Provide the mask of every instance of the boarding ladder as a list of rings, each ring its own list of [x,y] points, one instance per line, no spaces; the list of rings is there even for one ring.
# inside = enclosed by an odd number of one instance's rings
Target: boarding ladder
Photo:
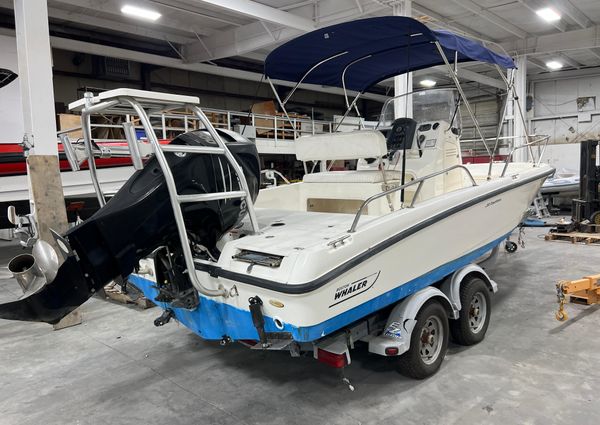
[[[70,104],[68,109],[81,112],[83,140],[90,173],[100,206],[104,206],[106,201],[96,173],[95,156],[95,147],[92,140],[90,118],[92,114],[105,113],[120,115],[137,115],[150,143],[151,151],[156,157],[165,178],[189,277],[193,285],[201,294],[213,297],[230,295],[222,285],[217,289],[206,288],[199,280],[195,272],[195,262],[200,260],[194,260],[183,216],[182,204],[188,203],[232,199],[245,199],[248,216],[254,232],[258,234],[259,228],[248,184],[241,168],[214,127],[199,106],[199,99],[195,97],[130,89],[117,89],[103,92],[95,96],[91,93],[85,93],[84,98]],[[219,155],[227,161],[237,176],[241,190],[206,193],[189,194],[183,195],[178,193],[172,171],[165,156],[165,152],[184,154],[200,154]],[[217,144],[217,147],[207,147],[180,145],[161,145],[150,122],[149,115],[176,109],[187,109],[192,110]],[[131,122],[127,122],[123,125],[128,145],[128,153],[136,169],[143,169],[142,152],[147,145],[136,140],[135,131]],[[69,157],[69,161],[74,167],[77,160],[72,153],[73,149],[66,137],[62,137],[65,152]]]
[[[546,203],[541,192],[538,192],[536,196],[533,201],[533,204],[535,212],[536,217],[540,219],[547,218],[551,216]]]

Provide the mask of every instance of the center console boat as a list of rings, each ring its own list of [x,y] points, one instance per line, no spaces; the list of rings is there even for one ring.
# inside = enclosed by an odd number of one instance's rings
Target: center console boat
[[[445,354],[450,332],[457,341],[467,345],[482,341],[490,319],[490,296],[497,287],[478,261],[501,245],[516,227],[552,168],[533,158],[526,162],[492,162],[497,145],[490,150],[490,164],[462,164],[459,142],[460,130],[454,113],[405,116],[396,97],[385,104],[379,128],[300,137],[296,142],[296,158],[318,172],[307,173],[301,182],[259,190],[260,169],[255,145],[240,136],[215,129],[202,112],[197,98],[121,89],[75,102],[69,108],[86,114],[106,112],[138,115],[147,132],[153,156],[139,169],[111,200],[92,217],[63,235],[55,235],[65,263],[46,274],[33,257],[18,270],[48,280],[35,292],[16,302],[0,305],[0,318],[55,323],[113,279],[128,279],[164,310],[154,323],[159,326],[175,319],[203,338],[227,344],[236,340],[254,349],[287,350],[294,356],[306,351],[335,368],[350,364],[350,350],[361,340],[373,354],[396,357],[403,372],[420,379],[437,371]],[[468,105],[452,63],[478,59],[502,69],[515,67],[511,58],[456,34],[431,30],[414,19],[403,17],[369,18],[319,29],[282,45],[268,56],[264,72],[269,79],[332,85],[359,93],[348,105],[348,115],[363,91],[386,78],[430,66],[446,65],[457,84],[458,99]],[[176,109],[194,110],[205,129],[183,134],[168,145],[161,145],[150,128],[148,111]],[[335,161],[348,161],[352,168],[341,172],[329,170]],[[534,137],[514,149],[529,149],[542,139]],[[511,78],[506,78],[508,92],[512,90]]]

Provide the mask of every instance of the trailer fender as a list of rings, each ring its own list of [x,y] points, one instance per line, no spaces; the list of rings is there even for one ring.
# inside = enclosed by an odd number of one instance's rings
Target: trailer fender
[[[458,311],[454,311],[452,304],[446,295],[436,287],[428,286],[399,302],[393,309],[388,318],[382,334],[369,340],[369,352],[386,356],[393,355],[400,355],[407,351],[410,347],[411,334],[416,324],[416,317],[419,311],[425,303],[432,299],[439,301],[447,310],[449,317],[454,317],[454,315],[458,315]],[[398,348],[390,354],[385,349]]]
[[[474,274],[485,282],[491,292],[496,294],[497,290],[497,283],[491,279],[483,268],[476,264],[470,264],[458,270],[444,280],[440,288],[450,302],[455,315],[450,315],[451,318],[456,319],[458,318],[459,312],[462,308],[460,298],[460,287],[463,281],[466,277]]]

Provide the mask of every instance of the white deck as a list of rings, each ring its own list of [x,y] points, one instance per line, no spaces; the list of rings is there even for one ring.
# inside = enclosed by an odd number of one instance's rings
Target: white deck
[[[256,250],[263,252],[286,256],[295,254],[299,251],[310,249],[332,241],[346,234],[351,225],[355,215],[351,214],[291,211],[270,209],[257,209],[256,211],[262,234],[250,236],[240,239],[235,248],[240,249]],[[361,219],[361,223],[366,223],[376,218],[365,216]]]

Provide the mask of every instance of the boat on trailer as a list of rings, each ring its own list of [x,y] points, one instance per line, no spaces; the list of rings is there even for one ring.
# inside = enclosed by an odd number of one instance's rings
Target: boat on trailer
[[[164,310],[154,323],[160,327],[174,318],[204,339],[221,341],[223,345],[236,341],[258,350],[288,350],[293,357],[305,352],[334,367],[350,365],[350,351],[359,340],[367,343],[370,353],[397,358],[402,372],[419,379],[437,372],[444,356],[450,334],[461,344],[470,345],[483,340],[490,319],[490,296],[497,288],[480,261],[497,251],[518,224],[546,177],[554,170],[539,159],[524,163],[506,162],[462,165],[458,130],[452,117],[418,121],[395,110],[395,118],[378,129],[300,137],[296,142],[296,158],[307,165],[321,163],[320,171],[306,174],[302,182],[273,187],[259,191],[260,173],[256,146],[235,133],[215,129],[203,113],[198,98],[118,88],[71,103],[70,110],[81,111],[84,124],[89,114],[105,112],[137,115],[146,129],[153,155],[145,164],[141,161],[138,141],[129,144],[137,171],[110,201],[89,219],[55,239],[65,263],[48,260],[50,247],[37,241],[38,257],[19,256],[10,263],[25,291],[35,286],[23,299],[0,305],[0,318],[56,323],[110,281],[128,279]],[[431,66],[446,65],[456,84],[460,100],[472,112],[455,73],[458,61],[479,60],[496,66],[512,92],[512,80],[501,71],[515,67],[511,59],[475,41],[447,32],[433,31],[414,19],[403,17],[369,18],[319,29],[280,46],[266,59],[265,74],[271,84],[273,79],[336,86],[360,93],[347,103],[349,115],[363,91],[386,78]],[[195,113],[205,128],[179,136],[167,146],[161,146],[150,126],[148,112],[187,108]],[[357,162],[355,170],[329,171],[332,162],[340,160]],[[529,136],[524,144],[513,149],[527,149],[548,139]],[[498,145],[499,134],[491,150],[480,133],[492,160]],[[104,206],[103,193],[98,191],[99,203]],[[403,104],[395,99],[384,106]],[[283,109],[289,97],[280,101]]]

